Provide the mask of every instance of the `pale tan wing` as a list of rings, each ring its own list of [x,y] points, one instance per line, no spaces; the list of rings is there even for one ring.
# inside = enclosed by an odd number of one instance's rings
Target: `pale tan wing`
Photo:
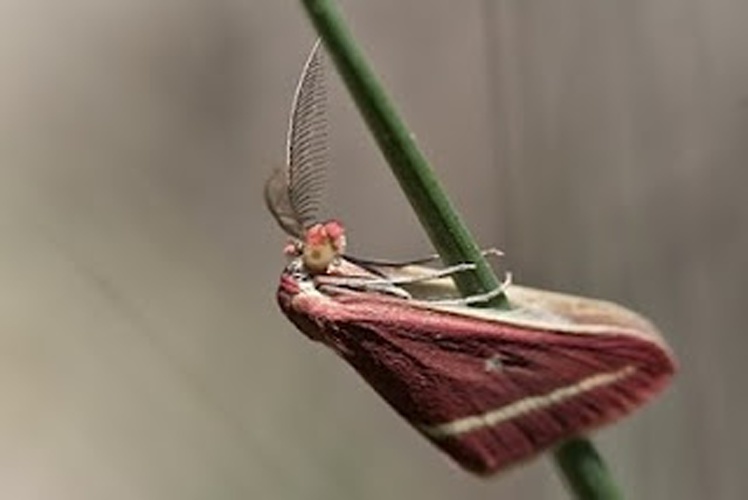
[[[639,314],[617,304],[608,301],[514,285],[510,287],[507,292],[511,301],[521,307],[523,306],[542,309],[566,318],[578,325],[602,325],[617,326],[657,334],[657,330],[652,323]]]
[[[505,320],[537,325],[563,323],[568,326],[575,325],[581,333],[586,329],[595,330],[599,327],[619,327],[640,333],[644,337],[661,340],[661,336],[655,326],[645,318],[637,313],[617,304],[608,301],[526,287],[512,284],[507,287],[506,292],[511,303],[514,307],[513,311],[504,312],[477,309],[472,312],[479,315],[482,311],[495,318],[499,317]],[[441,278],[404,287],[417,299],[425,301],[455,298],[460,296],[451,278]],[[415,265],[398,268],[381,267],[376,269],[389,278],[417,277],[432,272],[429,268]]]

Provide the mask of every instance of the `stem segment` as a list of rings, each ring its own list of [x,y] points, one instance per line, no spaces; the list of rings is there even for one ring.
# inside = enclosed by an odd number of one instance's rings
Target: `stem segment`
[[[474,272],[459,273],[453,277],[462,296],[483,293],[497,288],[500,283],[441,187],[428,162],[416,145],[415,141],[381,86],[349,31],[332,0],[301,0],[347,87],[399,183],[436,249],[446,264],[453,265],[462,262],[473,262],[478,266]],[[559,446],[555,452],[557,464],[576,498],[586,500],[591,499],[618,500],[622,497],[603,460],[589,440],[576,437]],[[508,299],[502,293],[489,306],[506,309],[511,308]]]
[[[585,438],[575,438],[567,441],[557,448],[554,453],[557,466],[563,474],[568,485],[578,499],[589,500],[601,499],[610,500],[622,500],[623,496],[613,480],[603,459],[589,440]]]

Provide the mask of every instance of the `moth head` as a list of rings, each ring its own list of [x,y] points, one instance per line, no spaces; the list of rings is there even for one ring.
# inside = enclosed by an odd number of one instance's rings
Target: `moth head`
[[[308,228],[302,245],[301,256],[304,265],[308,272],[312,274],[322,274],[327,272],[330,265],[335,263],[344,252],[346,243],[344,226],[337,221],[334,220],[323,223],[318,223]]]

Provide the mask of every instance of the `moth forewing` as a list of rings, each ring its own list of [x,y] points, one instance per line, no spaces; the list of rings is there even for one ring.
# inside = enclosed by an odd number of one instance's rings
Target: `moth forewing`
[[[537,454],[569,437],[590,431],[626,415],[649,400],[664,387],[675,369],[671,355],[651,333],[613,324],[576,324],[573,317],[520,316],[464,307],[434,305],[425,300],[407,299],[375,293],[340,289],[331,294],[321,293],[313,280],[301,287],[286,275],[279,291],[279,302],[285,313],[309,337],[323,342],[351,364],[389,404],[423,434],[467,469],[487,475]]]

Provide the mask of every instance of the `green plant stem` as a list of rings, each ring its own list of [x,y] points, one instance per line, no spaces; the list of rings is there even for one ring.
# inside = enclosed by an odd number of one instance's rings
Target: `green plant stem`
[[[567,483],[578,499],[592,500],[599,499],[622,500],[623,496],[611,476],[603,459],[589,440],[585,438],[575,438],[567,441],[558,447],[554,453],[557,466],[565,477]]]
[[[499,281],[480,252],[477,245],[446,196],[427,161],[416,145],[412,134],[406,127],[359,49],[332,0],[301,0],[346,85],[398,181],[435,247],[445,263],[476,262],[476,271],[455,276],[456,285],[463,296],[481,293],[492,290],[499,286]],[[602,459],[589,440],[577,438],[560,445],[555,452],[557,463],[574,495],[580,499],[619,500],[621,496]],[[489,306],[505,309],[511,306],[503,293]]]

